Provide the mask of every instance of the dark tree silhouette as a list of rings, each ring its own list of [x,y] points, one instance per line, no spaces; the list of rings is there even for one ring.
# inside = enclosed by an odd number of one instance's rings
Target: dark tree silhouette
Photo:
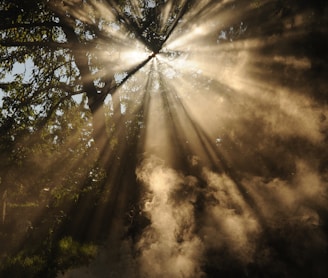
[[[0,228],[0,275],[20,277],[61,277],[61,271],[72,278],[89,272],[89,277],[324,277],[327,273],[327,186],[328,182],[327,123],[327,1],[259,0],[203,0],[44,0],[36,1],[0,0],[0,136],[0,206],[2,214]]]

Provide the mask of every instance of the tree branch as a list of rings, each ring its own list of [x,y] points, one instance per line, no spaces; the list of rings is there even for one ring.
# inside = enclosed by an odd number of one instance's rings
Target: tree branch
[[[70,43],[66,43],[48,42],[34,42],[20,41],[1,41],[0,44],[1,46],[10,47],[43,47],[52,49],[65,48],[74,48],[74,45]]]
[[[0,29],[5,30],[3,29],[20,28],[25,28],[42,27],[60,27],[62,26],[58,23],[54,22],[40,22],[22,23],[11,23],[3,22],[1,23],[0,24]]]

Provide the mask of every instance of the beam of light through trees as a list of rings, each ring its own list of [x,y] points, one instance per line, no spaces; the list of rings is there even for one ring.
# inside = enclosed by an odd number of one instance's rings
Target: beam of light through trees
[[[0,275],[19,277],[24,273],[28,277],[293,277],[326,277],[328,270],[326,263],[328,251],[328,143],[327,47],[328,6],[325,2],[262,0],[178,0],[94,0],[14,1],[0,0],[0,16],[4,18],[0,26],[0,125],[0,207],[1,211],[0,238]],[[23,64],[30,65],[30,69],[16,73],[14,69]]]

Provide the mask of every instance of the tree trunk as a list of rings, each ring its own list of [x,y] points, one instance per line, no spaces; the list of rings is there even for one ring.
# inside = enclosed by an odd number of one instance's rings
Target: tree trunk
[[[7,190],[5,190],[2,196],[2,204],[3,202],[2,207],[2,224],[6,223],[5,222],[6,216],[7,198]]]

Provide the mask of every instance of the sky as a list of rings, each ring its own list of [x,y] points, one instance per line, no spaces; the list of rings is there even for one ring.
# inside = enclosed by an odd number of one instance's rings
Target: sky
[[[23,80],[24,82],[28,82],[29,80],[33,65],[33,63],[31,60],[27,60],[25,64],[21,63],[15,63],[11,72],[4,77],[6,78],[1,79],[0,82],[3,83],[11,82],[14,80],[16,73],[17,75],[21,75],[23,76]],[[4,96],[4,92],[1,88],[0,91],[0,105],[2,105],[2,97]]]

